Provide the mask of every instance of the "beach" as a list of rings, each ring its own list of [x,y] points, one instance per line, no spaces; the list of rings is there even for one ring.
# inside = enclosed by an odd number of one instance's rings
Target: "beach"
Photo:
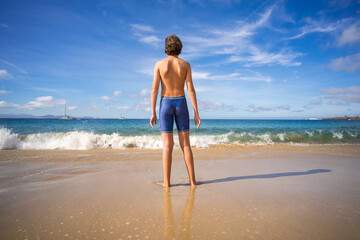
[[[196,175],[200,184],[195,187],[189,187],[186,169],[180,149],[176,148],[174,152],[171,181],[172,187],[168,189],[161,188],[158,183],[162,181],[162,170],[161,149],[139,149],[39,150],[0,150],[0,239],[223,239],[360,239],[360,187],[360,150],[358,145],[319,145],[297,146],[281,144],[248,146],[217,145],[206,148],[194,148]]]

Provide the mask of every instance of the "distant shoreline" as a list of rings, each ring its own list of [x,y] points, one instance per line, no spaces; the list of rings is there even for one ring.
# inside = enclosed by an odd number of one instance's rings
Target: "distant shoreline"
[[[326,118],[322,118],[319,120],[360,120],[360,116],[349,117],[345,115],[344,117],[340,117]]]

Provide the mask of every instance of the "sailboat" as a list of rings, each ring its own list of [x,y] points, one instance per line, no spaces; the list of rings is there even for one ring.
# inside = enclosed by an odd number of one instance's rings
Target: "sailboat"
[[[67,116],[66,113],[66,100],[65,103],[65,112],[64,116],[59,119],[62,120],[74,120],[74,118],[70,116]]]

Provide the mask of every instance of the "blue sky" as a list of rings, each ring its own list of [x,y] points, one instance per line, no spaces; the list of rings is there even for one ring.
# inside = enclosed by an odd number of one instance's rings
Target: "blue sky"
[[[164,39],[173,32],[180,37],[184,46],[181,58],[191,63],[195,88],[197,92],[199,109],[201,118],[292,118],[327,117],[360,114],[360,1],[340,0],[292,1],[272,0],[234,1],[230,0],[116,1],[31,1],[3,0],[0,4],[0,114],[62,115],[65,99],[68,106],[68,114],[73,116],[150,118],[150,90],[152,83],[153,68],[156,62],[166,57],[164,50]]]

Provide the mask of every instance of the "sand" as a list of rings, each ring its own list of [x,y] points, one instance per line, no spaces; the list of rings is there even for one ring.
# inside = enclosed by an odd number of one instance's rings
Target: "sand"
[[[138,149],[116,150],[0,150],[0,239],[180,239],[360,239],[360,148],[355,145],[332,145],[310,146],[269,145],[267,146],[217,146],[207,149],[194,149],[197,180],[202,183],[196,187],[189,187],[185,166],[179,149],[175,149],[171,180],[173,186],[169,189],[164,189],[156,183],[162,179],[161,150],[144,150]]]

